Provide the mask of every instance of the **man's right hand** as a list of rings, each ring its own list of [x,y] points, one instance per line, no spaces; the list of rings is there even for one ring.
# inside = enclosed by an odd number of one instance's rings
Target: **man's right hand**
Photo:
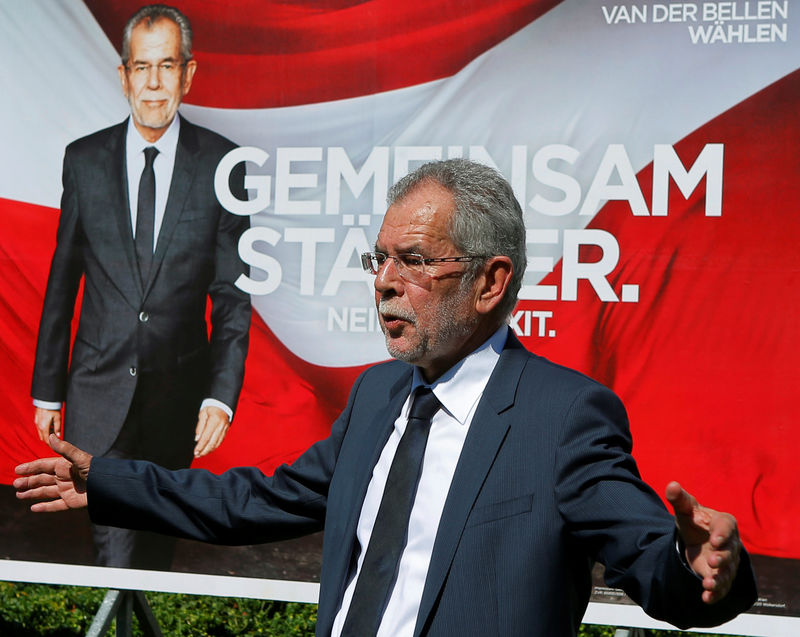
[[[92,456],[69,443],[61,440],[56,435],[50,435],[47,441],[53,450],[60,454],[60,457],[45,458],[22,464],[15,468],[15,472],[22,477],[15,479],[13,485],[17,492],[17,498],[24,500],[48,500],[43,502],[36,502],[30,507],[33,512],[51,512],[86,507],[88,503],[86,489]]]
[[[39,437],[43,442],[48,443],[49,433],[53,433],[60,438],[62,425],[61,411],[48,409],[36,406],[35,410],[34,419]]]

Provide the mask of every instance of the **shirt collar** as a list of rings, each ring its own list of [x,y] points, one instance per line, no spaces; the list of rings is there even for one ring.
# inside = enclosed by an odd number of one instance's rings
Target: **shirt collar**
[[[154,143],[149,142],[143,138],[136,127],[133,122],[132,117],[128,117],[128,122],[126,138],[126,145],[130,156],[140,153],[147,147],[154,146],[158,149],[160,155],[164,155],[171,156],[175,154],[177,146],[180,128],[180,118],[177,114],[162,136]]]
[[[424,381],[418,368],[414,368],[411,391],[414,392],[418,387],[425,386],[431,387],[435,395],[445,409],[461,424],[465,424],[474,404],[481,396],[505,345],[508,334],[508,327],[504,324],[483,344],[459,362],[433,383],[429,384]]]

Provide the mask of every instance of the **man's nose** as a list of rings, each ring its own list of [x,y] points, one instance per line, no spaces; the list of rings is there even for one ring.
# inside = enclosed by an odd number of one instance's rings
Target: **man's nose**
[[[148,88],[153,89],[159,88],[160,84],[160,70],[158,65],[153,65],[149,67],[147,78],[147,84]]]
[[[381,266],[375,276],[375,280],[374,284],[376,291],[382,294],[387,291],[393,289],[396,291],[403,286],[403,280],[399,273],[397,262],[394,258],[388,257]]]

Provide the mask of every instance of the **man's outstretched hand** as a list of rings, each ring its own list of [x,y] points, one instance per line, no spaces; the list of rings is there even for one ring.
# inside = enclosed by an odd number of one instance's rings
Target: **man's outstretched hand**
[[[61,456],[36,460],[16,466],[15,471],[21,477],[14,480],[13,485],[17,492],[17,498],[25,500],[45,500],[32,504],[31,510],[35,512],[51,512],[86,507],[87,503],[86,487],[92,456],[69,443],[61,440],[51,433],[47,443]]]
[[[679,534],[685,546],[686,559],[691,567],[703,580],[703,601],[710,604],[719,601],[727,595],[735,578],[738,569],[742,545],[739,537],[736,520],[732,515],[699,505],[696,499],[673,480],[667,485],[666,496],[674,510]]]

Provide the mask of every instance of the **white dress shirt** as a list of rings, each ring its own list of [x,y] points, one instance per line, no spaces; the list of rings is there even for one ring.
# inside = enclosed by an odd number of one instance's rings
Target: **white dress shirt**
[[[438,527],[459,457],[478,403],[498,360],[507,338],[507,326],[503,325],[487,342],[460,362],[430,386],[443,407],[433,416],[417,492],[410,516],[407,544],[401,557],[397,579],[381,621],[377,637],[412,637]],[[359,575],[395,452],[405,429],[415,388],[426,385],[415,367],[411,392],[394,424],[394,428],[373,471],[358,522],[357,537],[361,549],[355,574],[345,590],[342,603],[333,624],[332,637],[339,637],[352,599],[356,581]]]
[[[130,118],[128,122],[126,141],[126,163],[130,214],[132,231],[135,239],[138,204],[138,194],[140,178],[145,165],[144,149],[153,146],[159,151],[154,160],[153,167],[155,178],[155,197],[154,238],[153,249],[154,253],[165,211],[174,165],[180,127],[180,117],[176,116],[161,137],[154,142],[149,142],[143,138]]]

